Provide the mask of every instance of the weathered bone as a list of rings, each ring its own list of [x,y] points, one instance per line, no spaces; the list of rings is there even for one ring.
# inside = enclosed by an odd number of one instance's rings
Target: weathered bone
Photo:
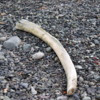
[[[28,32],[36,36],[41,39],[49,45],[51,46],[51,47],[55,52],[60,60],[63,67],[65,71],[67,78],[67,93],[68,95],[72,95],[75,91],[77,87],[77,74],[73,63],[69,55],[62,45],[57,39],[41,28],[42,27],[38,25],[29,21],[23,19],[21,20],[20,21],[16,23],[16,27],[14,28]]]

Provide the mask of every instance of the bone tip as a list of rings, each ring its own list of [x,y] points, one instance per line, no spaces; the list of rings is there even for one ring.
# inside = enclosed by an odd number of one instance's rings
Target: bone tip
[[[67,91],[67,95],[73,95],[75,92],[76,88],[72,88]]]

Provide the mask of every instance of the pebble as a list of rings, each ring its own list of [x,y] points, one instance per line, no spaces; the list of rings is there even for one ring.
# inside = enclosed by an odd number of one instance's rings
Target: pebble
[[[80,65],[75,65],[75,68],[79,69],[83,69],[84,68]]]
[[[4,79],[5,77],[4,76],[0,76],[0,80]]]
[[[0,51],[2,49],[2,45],[0,45]]]
[[[83,93],[82,93],[81,97],[86,97],[87,95],[87,93],[85,92]]]
[[[95,47],[95,44],[91,42],[90,47]]]
[[[18,46],[21,42],[20,38],[18,36],[14,36],[4,42],[3,46],[7,49],[12,50],[18,47]]]
[[[96,96],[96,100],[100,100],[100,94],[97,94]]]
[[[49,96],[47,96],[43,94],[44,95],[40,95],[38,96],[42,99],[49,99]]]
[[[24,87],[24,88],[28,88],[28,83],[24,83],[22,81],[20,85]]]
[[[91,100],[91,98],[89,97],[85,97],[81,100]]]
[[[53,49],[51,47],[47,47],[46,50],[48,52],[49,52]]]
[[[36,53],[32,55],[32,58],[35,59],[40,59],[44,57],[44,53],[39,51],[39,52]]]
[[[84,81],[83,77],[79,77],[79,81],[82,82]]]
[[[96,89],[91,87],[92,88],[87,88],[87,93],[93,95],[95,95],[96,91]]]
[[[100,43],[96,38],[94,41],[95,44],[99,45]]]
[[[24,52],[28,52],[31,51],[31,45],[29,44],[24,44],[23,47]]]
[[[56,100],[68,100],[67,96],[60,96],[56,98],[58,99]]]
[[[12,100],[7,96],[0,96],[0,100]]]
[[[75,100],[74,97],[69,97],[68,100]]]
[[[72,96],[76,99],[74,100],[80,100],[79,95],[75,94]]]
[[[31,92],[34,96],[35,94],[36,96],[37,92],[33,86],[31,86]]]
[[[33,53],[34,52],[34,48],[32,47],[31,46],[31,51],[29,52]]]
[[[5,41],[7,37],[0,37],[0,41]]]
[[[100,76],[98,75],[94,75],[94,78],[98,81],[100,81]]]
[[[5,60],[5,58],[3,52],[0,52],[0,60]]]

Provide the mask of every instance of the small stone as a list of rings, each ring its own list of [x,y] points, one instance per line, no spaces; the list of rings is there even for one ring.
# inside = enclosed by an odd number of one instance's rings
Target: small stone
[[[75,100],[75,98],[71,96],[72,97],[68,97],[68,100]]]
[[[100,43],[96,38],[94,41],[95,44],[99,45]]]
[[[98,81],[100,81],[100,76],[98,75],[94,75],[94,78]]]
[[[80,96],[82,97],[86,97],[87,95],[87,93],[85,92]]]
[[[34,48],[32,46],[30,52],[33,53],[34,52]]]
[[[0,100],[12,100],[7,96],[0,96]]]
[[[0,41],[5,41],[7,37],[0,37]]]
[[[95,47],[95,44],[91,42],[90,47]]]
[[[87,88],[87,93],[93,95],[95,95],[96,89],[91,87],[92,88]]]
[[[4,53],[2,52],[0,52],[0,60],[5,60]]]
[[[91,98],[89,97],[85,97],[81,100],[91,100]]]
[[[24,83],[22,81],[20,85],[24,87],[24,88],[28,88],[28,83]]]
[[[80,100],[80,97],[76,94],[73,95],[73,96],[75,100]]]
[[[46,50],[48,52],[50,52],[52,50],[51,47],[47,47]]]
[[[0,45],[0,51],[2,49],[2,45]]]
[[[37,91],[33,88],[35,87],[31,86],[31,93],[34,95],[38,94],[37,93]]]
[[[38,96],[42,99],[47,99],[45,100],[49,99],[49,96],[47,96],[43,94]]]
[[[96,96],[96,100],[100,100],[100,94],[97,94]]]
[[[83,80],[83,77],[79,77],[79,81],[83,82],[84,78]]]
[[[14,36],[12,37],[6,41],[4,42],[3,46],[7,49],[12,50],[18,47],[18,46],[21,42],[20,38],[16,36]]]
[[[5,77],[4,76],[0,76],[0,80],[4,79]]]
[[[36,53],[32,55],[32,58],[35,59],[40,59],[44,57],[44,53],[39,51],[39,52]]]
[[[68,100],[67,96],[60,96],[56,98],[58,99],[56,100]]]
[[[31,45],[29,44],[24,44],[23,47],[24,52],[28,52],[31,51]]]
[[[79,69],[83,69],[81,65],[75,65],[75,68]]]

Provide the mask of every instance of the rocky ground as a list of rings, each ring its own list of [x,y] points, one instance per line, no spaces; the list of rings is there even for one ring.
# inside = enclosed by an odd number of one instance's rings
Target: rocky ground
[[[100,1],[98,0],[0,0],[0,100],[100,100]],[[73,96],[67,96],[66,91],[66,80],[65,73],[59,60],[56,55],[50,47],[42,41],[36,37],[32,35],[25,32],[14,29],[16,22],[22,18],[27,19],[40,25],[47,31],[57,38],[59,39],[70,55],[75,65],[77,71],[78,77],[78,86],[77,90]]]

